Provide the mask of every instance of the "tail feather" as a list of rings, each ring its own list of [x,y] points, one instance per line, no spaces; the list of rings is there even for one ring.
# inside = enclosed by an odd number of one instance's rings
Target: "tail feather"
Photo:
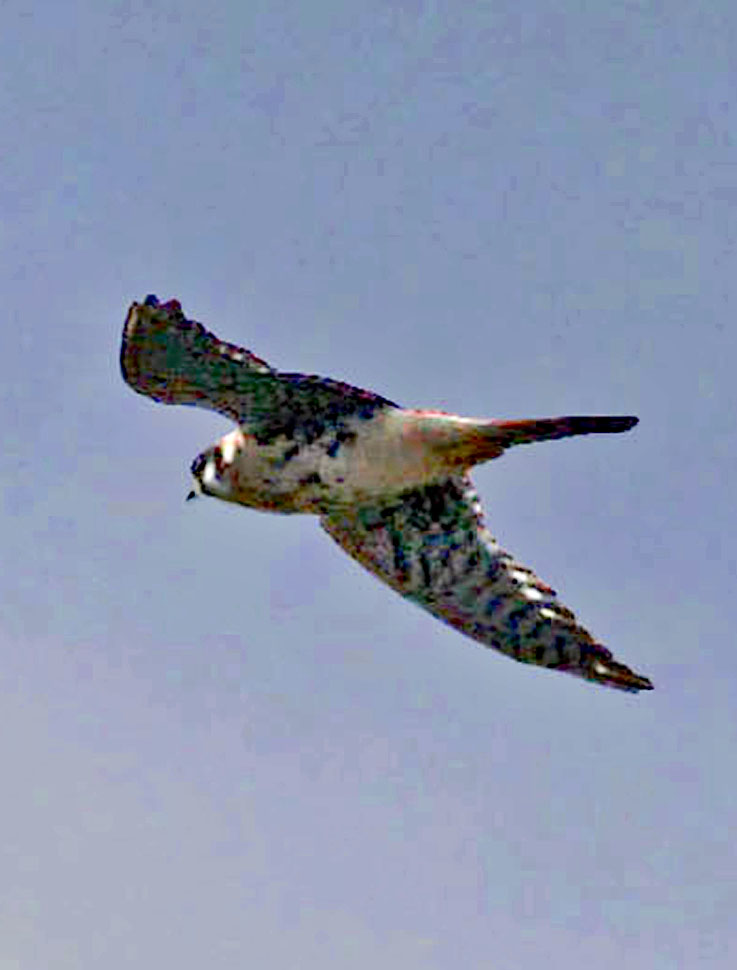
[[[637,424],[639,419],[634,416],[567,416],[565,417],[489,422],[489,426],[494,432],[493,437],[502,447],[594,433],[619,433],[629,430]]]
[[[450,421],[446,418],[430,418],[430,434],[437,433],[435,447],[451,455],[451,461],[466,468],[491,460],[503,454],[506,449],[515,445],[595,433],[619,433],[629,430],[637,424],[639,419],[633,416],[566,416],[556,418],[509,420],[487,420],[465,419]]]

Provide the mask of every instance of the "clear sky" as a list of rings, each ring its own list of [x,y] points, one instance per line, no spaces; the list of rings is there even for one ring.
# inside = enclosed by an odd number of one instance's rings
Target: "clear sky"
[[[0,635],[0,967],[4,970],[122,970],[134,967],[303,970],[500,970],[729,968],[737,965],[737,654],[729,604],[735,590],[736,361],[737,15],[732,0],[663,2],[335,0],[306,3],[172,0],[8,0],[0,5],[1,280],[2,536]],[[279,367],[339,377],[403,403],[496,417],[635,412],[642,422],[632,433],[521,448],[475,473],[493,533],[553,585],[603,643],[656,682],[655,692],[632,697],[520,665],[480,648],[390,592],[338,550],[310,518],[258,514],[207,500],[185,504],[190,460],[229,427],[215,414],[160,407],[131,393],[118,375],[119,336],[128,304],[150,292],[180,299],[188,313]]]

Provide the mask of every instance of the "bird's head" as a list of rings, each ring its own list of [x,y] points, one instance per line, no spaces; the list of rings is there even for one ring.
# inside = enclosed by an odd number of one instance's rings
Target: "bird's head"
[[[223,450],[220,444],[216,444],[197,456],[192,463],[191,472],[193,479],[193,487],[187,497],[188,501],[201,495],[207,495],[227,501],[231,496],[231,486],[228,467],[223,454]]]
[[[192,463],[193,489],[186,498],[190,499],[205,494],[225,501],[236,502],[243,502],[239,494],[239,478],[237,468],[237,459],[243,443],[243,436],[238,428],[222,438],[215,444],[196,457]]]

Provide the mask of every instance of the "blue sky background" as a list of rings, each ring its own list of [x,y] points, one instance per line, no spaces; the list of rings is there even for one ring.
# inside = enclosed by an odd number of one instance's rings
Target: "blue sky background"
[[[737,960],[736,647],[731,611],[735,580],[735,297],[737,15],[731,2],[323,2],[5,2],[0,7],[2,214],[0,399],[4,426],[0,646],[0,964],[5,970],[332,968],[728,968]],[[159,407],[131,393],[118,376],[119,335],[128,304],[150,292],[179,298],[189,314],[280,367],[340,377],[407,404],[503,418],[606,412],[640,414],[635,432],[522,448],[475,472],[493,533],[552,584],[616,655],[653,678],[657,691],[636,698],[515,664],[473,644],[394,595],[342,554],[309,518],[268,516],[206,501],[184,505],[190,460],[229,426],[214,414]]]

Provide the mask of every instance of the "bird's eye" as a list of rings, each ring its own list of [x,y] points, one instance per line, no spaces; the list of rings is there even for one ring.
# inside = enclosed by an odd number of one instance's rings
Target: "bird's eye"
[[[207,460],[206,455],[200,453],[194,460],[191,465],[191,473],[195,478],[200,479],[204,470]]]

